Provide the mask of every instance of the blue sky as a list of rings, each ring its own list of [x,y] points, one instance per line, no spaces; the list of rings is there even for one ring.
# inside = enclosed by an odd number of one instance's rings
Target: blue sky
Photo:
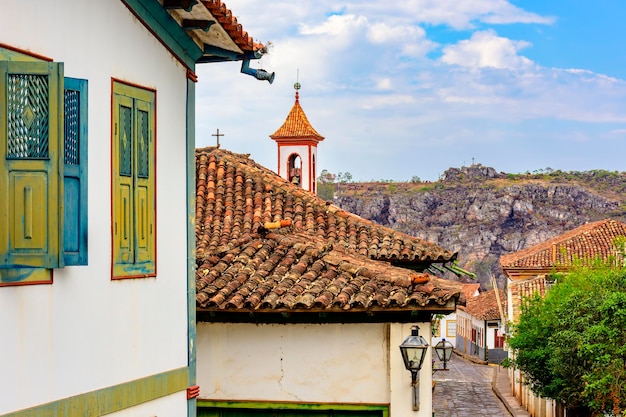
[[[354,180],[409,180],[415,176],[425,180],[436,180],[447,168],[480,163],[500,171],[516,173],[548,168],[579,171],[595,169],[625,171],[626,147],[626,11],[626,2],[615,0],[459,0],[315,1],[293,0],[272,1],[232,0],[225,2],[243,26],[257,41],[272,45],[268,54],[250,66],[277,73],[273,84],[239,73],[240,63],[226,63],[198,66],[196,146],[214,145],[216,128],[226,135],[219,140],[225,149],[248,154],[259,163],[276,171],[277,157],[276,144],[268,136],[281,126],[293,104],[296,76],[301,84],[300,102],[314,128],[326,139],[318,145],[318,167],[334,173],[350,172]]]

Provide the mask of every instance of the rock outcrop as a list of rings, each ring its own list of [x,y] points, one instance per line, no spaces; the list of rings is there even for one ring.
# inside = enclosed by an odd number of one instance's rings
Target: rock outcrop
[[[472,165],[471,167],[451,168],[444,173],[442,180],[428,183],[359,183],[339,184],[333,203],[363,217],[409,234],[429,240],[445,248],[459,252],[459,266],[476,273],[484,289],[489,287],[490,274],[497,276],[500,288],[505,284],[497,263],[500,256],[541,242],[588,222],[610,217],[626,221],[626,173],[599,171],[565,173],[560,171],[537,174],[505,174],[481,165]]]

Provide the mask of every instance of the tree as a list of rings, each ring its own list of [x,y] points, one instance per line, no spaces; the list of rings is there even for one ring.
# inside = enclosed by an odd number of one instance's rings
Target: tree
[[[332,201],[334,196],[335,190],[335,175],[323,169],[317,179],[317,192],[319,197],[323,199],[328,201]]]
[[[536,394],[563,402],[571,410],[568,415],[583,416],[604,415],[623,415],[626,411],[626,267],[612,259],[607,261],[596,261],[590,266],[577,265],[568,275],[557,275],[557,281],[543,298],[537,295],[526,300],[518,323],[514,328],[514,335],[508,342],[515,354],[512,364],[524,372],[526,381]]]
[[[352,182],[352,174],[348,172],[342,173],[341,172],[337,174],[337,179],[339,182],[340,183],[348,183]]]
[[[335,175],[325,169],[323,170],[322,170],[318,178],[318,182],[324,184],[329,183],[333,183],[335,179]]]

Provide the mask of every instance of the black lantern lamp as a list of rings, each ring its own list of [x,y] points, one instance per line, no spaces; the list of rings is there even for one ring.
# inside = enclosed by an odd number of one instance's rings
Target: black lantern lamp
[[[444,338],[436,344],[434,348],[437,355],[440,361],[443,361],[443,369],[435,369],[438,370],[443,370],[447,371],[447,362],[450,361],[453,350],[453,344]]]
[[[411,335],[407,337],[399,347],[401,352],[405,367],[405,368],[411,372],[413,393],[413,410],[415,411],[419,410],[419,380],[418,378],[419,372],[423,364],[429,346],[425,339],[418,334],[418,326],[414,325],[411,329]]]

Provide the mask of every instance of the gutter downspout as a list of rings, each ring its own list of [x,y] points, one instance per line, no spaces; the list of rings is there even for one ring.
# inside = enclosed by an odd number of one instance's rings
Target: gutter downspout
[[[244,58],[242,61],[241,72],[253,76],[259,80],[267,80],[271,85],[274,80],[275,74],[274,72],[270,73],[263,69],[253,69],[249,67],[250,59]]]

